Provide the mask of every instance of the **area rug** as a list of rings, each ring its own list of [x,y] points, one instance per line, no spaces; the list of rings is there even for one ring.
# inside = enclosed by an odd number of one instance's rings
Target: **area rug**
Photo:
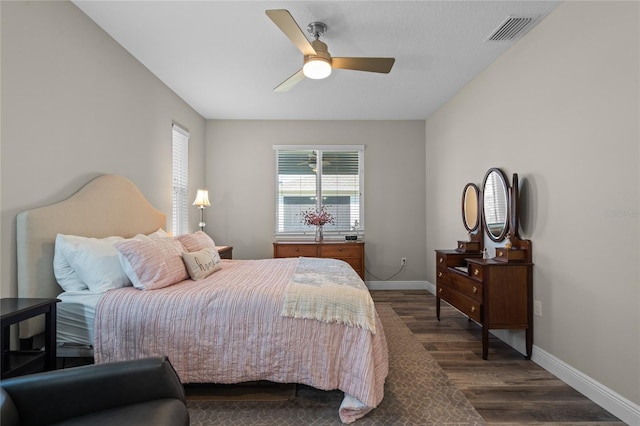
[[[484,421],[458,388],[448,378],[444,372],[388,304],[378,303],[376,308],[383,326],[389,349],[389,374],[386,381],[384,399],[377,408],[358,421],[353,425],[485,425]],[[323,391],[298,384],[296,399],[284,401],[221,401],[191,400],[187,402],[192,426],[219,425],[255,425],[259,426],[274,425],[341,425],[338,410],[344,395],[341,391]]]

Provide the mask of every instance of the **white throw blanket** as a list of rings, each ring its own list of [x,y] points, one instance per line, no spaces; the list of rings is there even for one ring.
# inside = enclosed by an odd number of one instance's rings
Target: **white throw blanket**
[[[307,319],[313,319],[329,323],[338,323],[367,330],[375,335],[375,307],[367,287],[357,273],[344,261],[333,259],[300,257],[296,269],[287,286],[284,297],[281,315],[287,317]]]

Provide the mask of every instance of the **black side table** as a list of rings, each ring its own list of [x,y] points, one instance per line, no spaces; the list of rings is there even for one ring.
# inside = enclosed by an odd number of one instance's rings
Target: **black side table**
[[[52,370],[56,368],[56,304],[61,300],[53,298],[1,298],[0,303],[0,343],[1,347],[0,366],[0,374],[2,379],[36,372],[42,370]],[[44,337],[45,343],[44,350],[24,350],[10,351],[10,326],[41,314],[45,314],[45,326]]]

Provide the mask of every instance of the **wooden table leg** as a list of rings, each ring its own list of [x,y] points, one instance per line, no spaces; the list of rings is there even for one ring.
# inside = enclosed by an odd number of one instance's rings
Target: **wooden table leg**
[[[488,356],[488,338],[489,332],[488,327],[487,327],[483,325],[482,330],[482,358],[483,360],[487,360]]]
[[[56,329],[55,325],[56,317],[56,304],[54,303],[50,305],[50,309],[45,314],[45,329],[44,333],[45,345],[45,371],[53,370],[56,369]]]

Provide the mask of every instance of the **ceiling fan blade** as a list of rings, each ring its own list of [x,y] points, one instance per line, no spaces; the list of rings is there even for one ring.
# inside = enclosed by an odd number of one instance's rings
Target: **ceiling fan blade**
[[[289,12],[284,9],[279,9],[275,10],[266,10],[265,13],[293,43],[304,55],[316,55],[316,52],[302,31]]]
[[[395,58],[380,58],[358,57],[332,57],[332,66],[333,68],[382,73],[389,73],[395,62]]]
[[[279,92],[285,92],[289,90],[294,86],[305,78],[302,68],[295,73],[279,85],[272,90]]]

